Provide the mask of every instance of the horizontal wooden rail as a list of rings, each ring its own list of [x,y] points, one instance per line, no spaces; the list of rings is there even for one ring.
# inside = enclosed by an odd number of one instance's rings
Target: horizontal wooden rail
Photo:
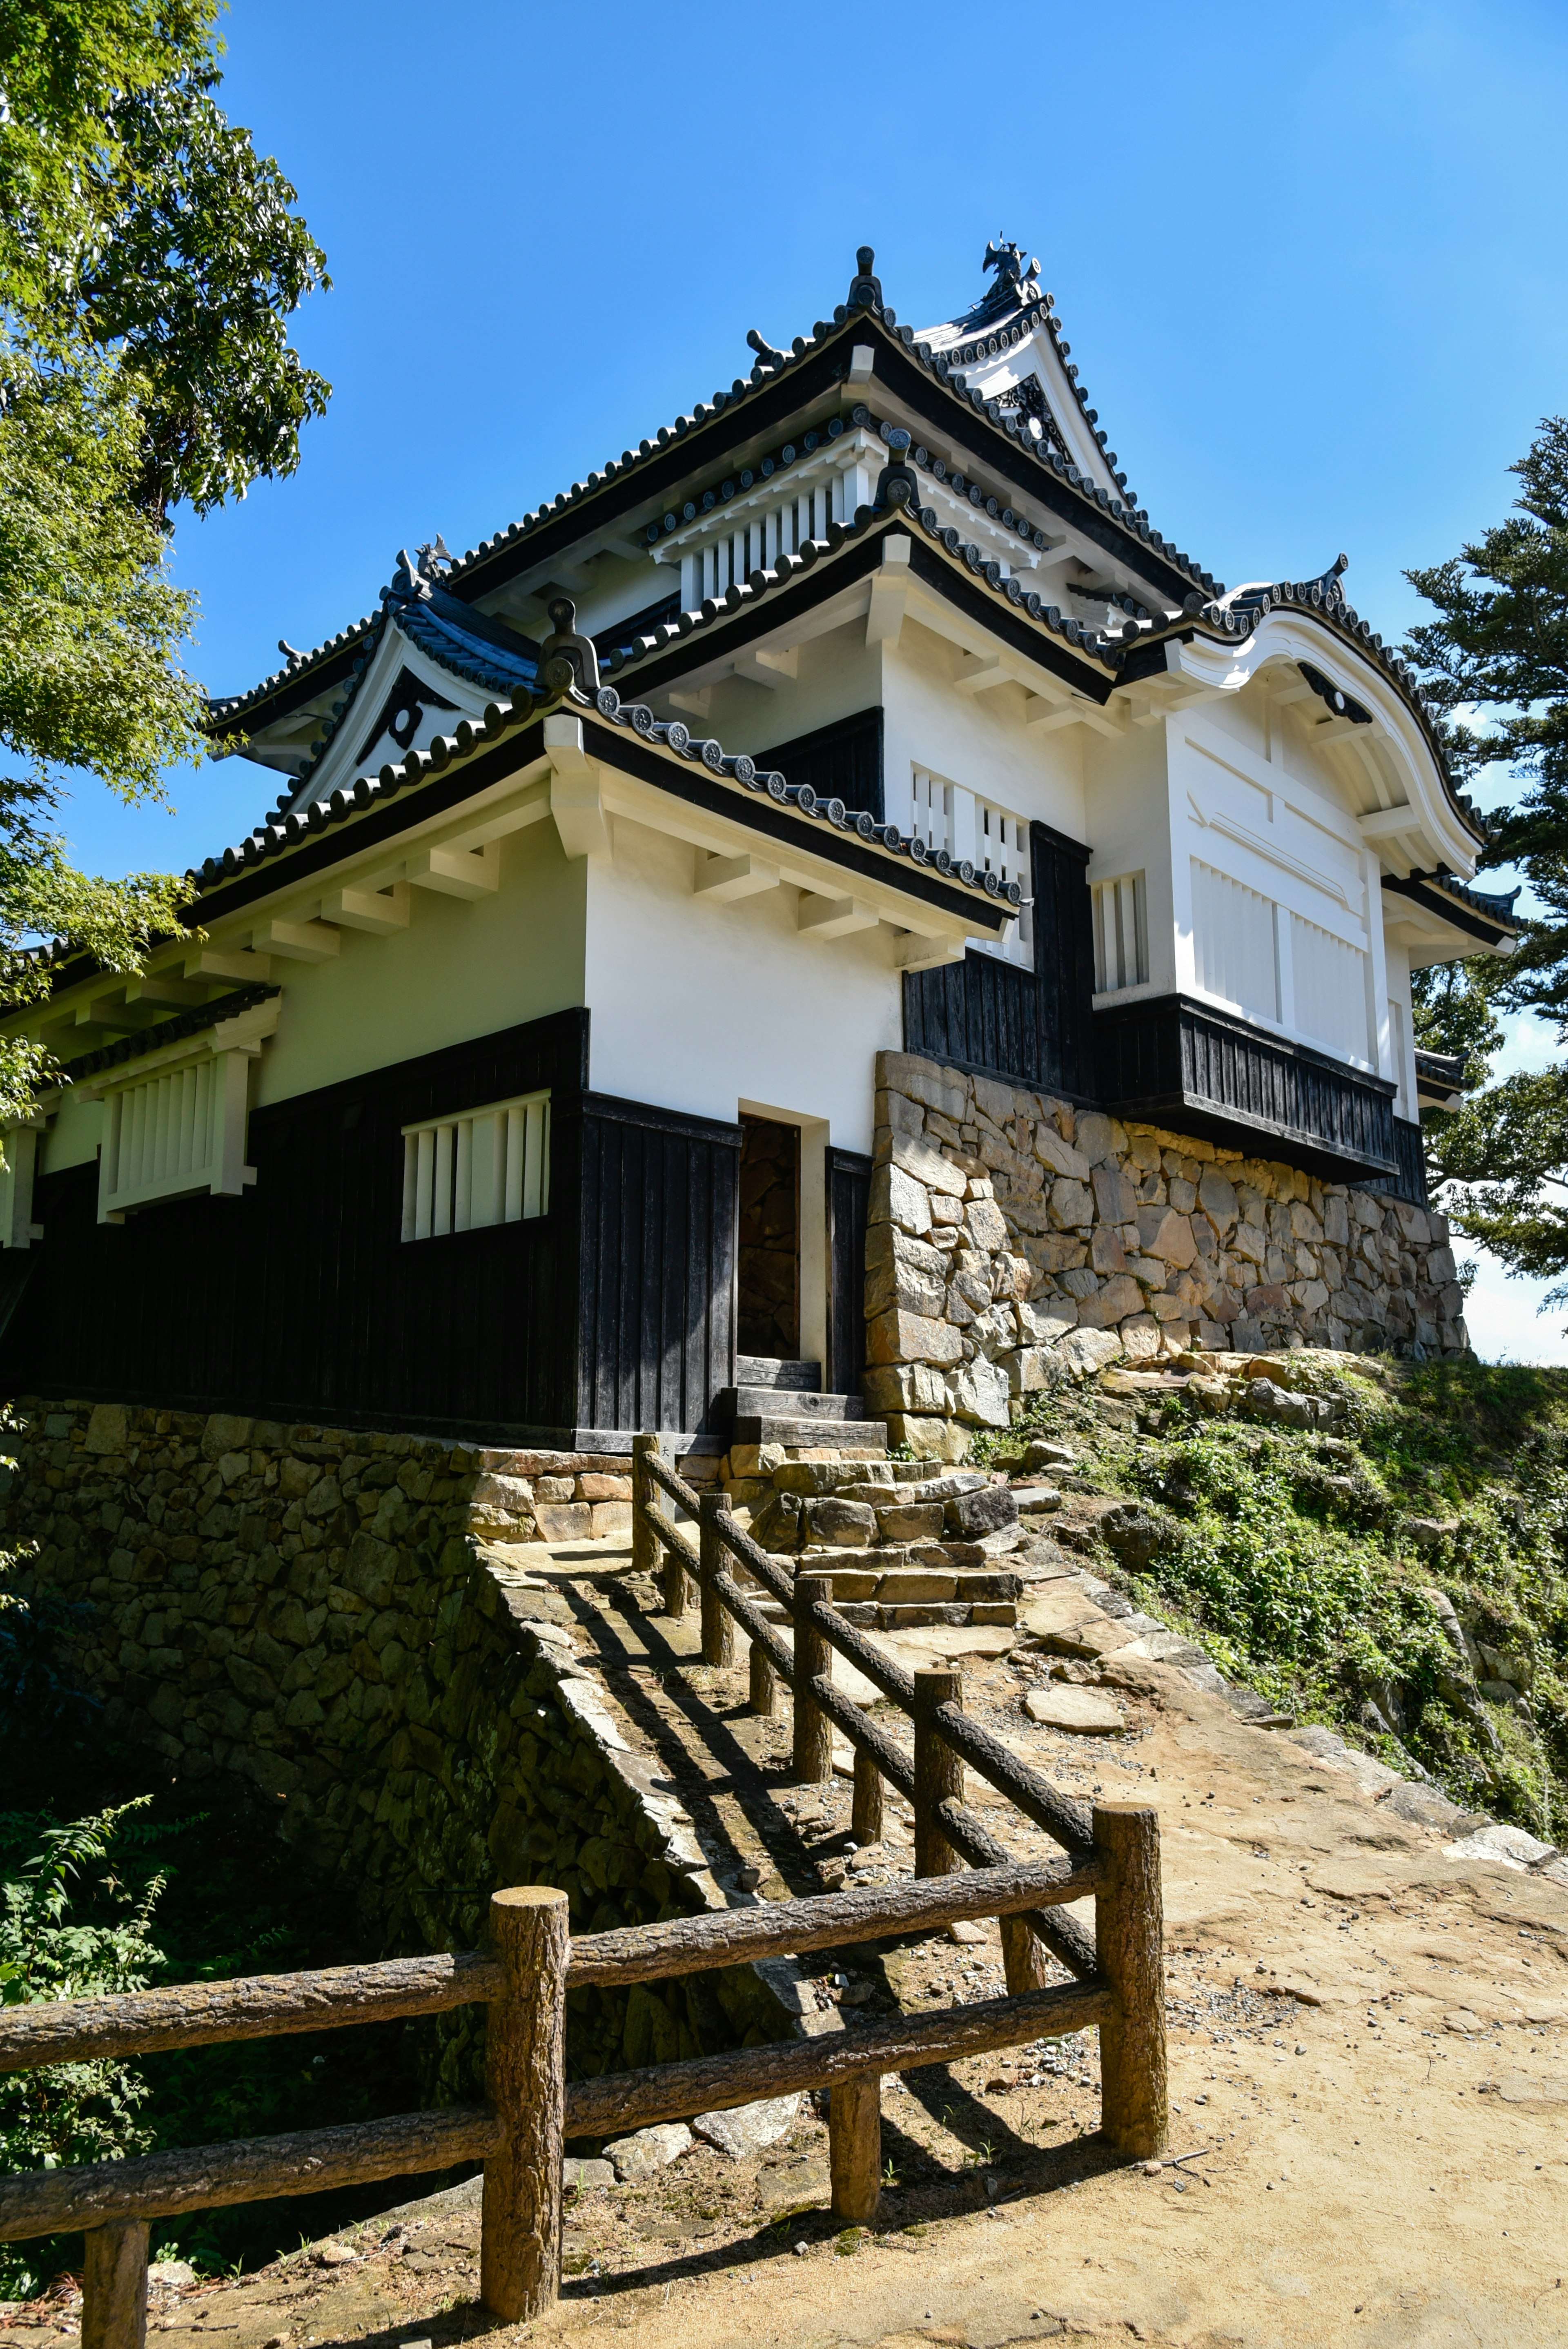
[[[956,1752],[1033,1822],[1069,1850],[1086,1854],[1093,1847],[1088,1808],[1054,1787],[977,1723],[955,1707],[943,1707],[937,1725]],[[718,1531],[724,1547],[784,1605],[793,1622],[808,1621],[831,1645],[906,1713],[914,1711],[914,1675],[867,1639],[830,1604],[803,1604],[789,1575],[727,1514],[719,1519]],[[649,1473],[665,1492],[695,1516],[701,1510],[701,1496],[655,1454],[644,1454]],[[651,1518],[656,1537],[678,1552],[686,1569],[697,1579],[701,1572],[698,1550],[666,1518]],[[722,1599],[739,1618],[745,1596],[728,1576],[718,1585]],[[775,1668],[790,1676],[775,1656]],[[845,1720],[846,1734],[857,1734]],[[762,1622],[748,1605],[753,1622]],[[751,1623],[742,1623],[754,1638]]]
[[[568,2136],[603,2137],[690,2115],[839,2084],[856,2077],[910,2070],[1103,2023],[1115,2013],[1116,2002],[1106,1983],[1075,1983],[913,2017],[898,2016],[868,2026],[750,2048],[567,2085],[565,2125]]]
[[[161,2152],[123,2160],[0,2176],[0,2240],[7,2240],[318,2191],[440,2169],[495,2156],[501,2143],[502,2124],[486,2107],[460,2107],[213,2146]]]
[[[272,1974],[106,1996],[0,2008],[0,2074],[61,2061],[79,2062],[429,2014],[491,1999],[498,1993],[502,1971],[494,1961],[480,1953],[431,1954],[291,1974]]]
[[[950,1800],[938,1806],[938,1820],[944,1833],[972,1870],[990,1869],[1012,1864],[1012,1857],[966,1807]],[[1080,1980],[1091,1979],[1097,1970],[1095,1939],[1073,1916],[1039,1912],[1029,1915],[1028,1922],[1054,1954]]]
[[[1065,1859],[1032,1867],[1012,1862],[957,1875],[884,1887],[869,1887],[734,1911],[722,1911],[573,1938],[567,1971],[568,1988],[595,1983],[621,1985],[768,1957],[935,1930],[960,1920],[1025,1912],[1096,1895],[1106,1888],[1109,1874],[1098,1854],[1087,1859]]]

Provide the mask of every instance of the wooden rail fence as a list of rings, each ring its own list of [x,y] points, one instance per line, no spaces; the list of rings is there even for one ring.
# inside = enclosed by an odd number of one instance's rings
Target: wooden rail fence
[[[833,2210],[847,2222],[868,2222],[880,2192],[880,2076],[1097,2025],[1102,2040],[1102,2134],[1132,2158],[1163,2151],[1167,2123],[1158,1820],[1153,1809],[1109,1802],[1086,1811],[1042,1780],[962,1712],[957,1674],[904,1671],[836,1614],[826,1578],[788,1575],[728,1516],[722,1497],[693,1493],[647,1436],[636,1438],[634,1544],[645,1565],[661,1549],[667,1606],[684,1609],[689,1575],[701,1593],[704,1656],[717,1663],[732,1656],[736,1620],[752,1639],[752,1702],[772,1713],[780,1681],[794,1691],[796,1774],[817,1782],[830,1775],[833,1725],[856,1745],[855,1827],[864,1842],[879,1836],[884,1779],[915,1804],[917,1879],[572,1938],[564,1891],[520,1886],[492,1896],[488,1950],[0,2010],[0,2071],[342,2026],[483,2003],[487,2007],[485,2104],[83,2166],[0,2175],[0,2240],[86,2230],[82,2349],[144,2349],[149,2223],[159,2217],[483,2162],[481,2299],[496,2318],[513,2323],[542,2313],[558,2294],[564,2144],[803,2090],[828,2090]],[[1002,1920],[1007,1994],[988,2002],[578,2082],[565,2076],[566,1991],[590,1983],[619,1985],[938,1928],[984,1915]],[[974,1767],[1066,1848],[1060,1861],[1016,1862],[963,1806],[964,1764]],[[914,1720],[914,1762],[831,1683],[831,1651],[845,1654]],[[781,1601],[795,1630],[793,1649],[736,1580],[731,1559]],[[657,1504],[661,1495],[688,1510],[700,1526],[695,1547]],[[1088,1896],[1096,1901],[1094,1940],[1062,1909]],[[1042,1942],[1077,1980],[1043,1982]]]

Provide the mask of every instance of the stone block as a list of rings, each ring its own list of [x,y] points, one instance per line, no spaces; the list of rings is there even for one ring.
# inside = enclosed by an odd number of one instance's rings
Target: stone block
[[[929,1317],[891,1310],[877,1317],[869,1326],[869,1350],[873,1364],[921,1361],[945,1365],[957,1362],[963,1356],[961,1332],[947,1322]]]
[[[1191,1264],[1198,1253],[1189,1218],[1168,1206],[1162,1210],[1157,1205],[1140,1208],[1137,1218],[1143,1252],[1180,1269]]]
[[[910,1503],[877,1509],[877,1521],[881,1538],[885,1541],[908,1542],[938,1538],[944,1524],[943,1505],[936,1503]]]
[[[1124,1274],[1128,1268],[1128,1259],[1119,1229],[1102,1224],[1094,1230],[1091,1242],[1090,1265],[1096,1272],[1106,1275]]]
[[[869,1190],[868,1224],[894,1223],[917,1237],[930,1228],[931,1214],[929,1200],[925,1188],[899,1168],[890,1164],[875,1167]]]
[[[878,1603],[911,1605],[949,1601],[955,1598],[956,1578],[953,1573],[911,1568],[881,1576],[877,1593]]]
[[[1135,1187],[1121,1169],[1112,1164],[1096,1165],[1092,1177],[1095,1200],[1102,1223],[1119,1226],[1133,1220],[1137,1206]]]
[[[954,1071],[942,1071],[924,1060],[900,1053],[882,1052],[876,1057],[876,1081],[877,1085],[898,1092],[961,1123],[969,1108],[969,1095],[965,1080]]]
[[[952,1411],[960,1419],[981,1425],[1005,1428],[1009,1423],[1010,1385],[1006,1372],[999,1365],[980,1356],[952,1375],[949,1382]]]
[[[908,1448],[918,1461],[929,1460],[958,1462],[967,1458],[971,1441],[967,1429],[943,1417],[892,1412],[886,1416],[890,1444]]]
[[[957,1495],[945,1503],[946,1530],[962,1539],[972,1539],[1016,1525],[1019,1512],[1016,1496],[1007,1485],[989,1485]]]
[[[1217,1167],[1210,1166],[1204,1169],[1198,1185],[1198,1204],[1222,1236],[1238,1220],[1239,1206],[1235,1190],[1231,1182]]]
[[[1092,1375],[1124,1354],[1123,1342],[1119,1335],[1107,1330],[1078,1329],[1067,1334],[1057,1350],[1058,1355],[1074,1375],[1081,1377]]]
[[[1160,1325],[1152,1313],[1139,1312],[1129,1316],[1117,1326],[1127,1359],[1133,1362],[1147,1361],[1158,1356],[1161,1350]]]
[[[590,1473],[578,1475],[576,1481],[576,1498],[588,1502],[631,1501],[633,1495],[631,1475]]]
[[[1129,1274],[1111,1278],[1095,1297],[1082,1299],[1079,1307],[1079,1325],[1087,1328],[1108,1327],[1141,1311],[1144,1306],[1144,1295],[1139,1284]]]
[[[893,1136],[890,1154],[893,1167],[918,1182],[926,1191],[962,1198],[969,1180],[965,1173],[923,1138],[899,1134]]]
[[[1116,1154],[1117,1128],[1116,1122],[1102,1112],[1079,1112],[1075,1122],[1075,1141],[1079,1153],[1092,1167],[1113,1158]]]
[[[946,1253],[912,1237],[895,1222],[870,1226],[867,1237],[864,1309],[869,1318],[893,1307],[918,1313],[940,1316],[948,1268]]]
[[[846,1547],[858,1547],[876,1540],[877,1530],[876,1512],[867,1504],[846,1501],[835,1495],[808,1500],[805,1506],[807,1542]]]
[[[939,1370],[919,1361],[911,1364],[880,1365],[869,1369],[863,1374],[862,1390],[867,1408],[875,1416],[881,1417],[890,1411],[943,1412],[946,1408],[946,1384]]]
[[[1050,1197],[1050,1211],[1056,1223],[1063,1227],[1086,1226],[1093,1222],[1093,1195],[1085,1184],[1061,1177],[1053,1184]]]
[[[213,1413],[207,1419],[201,1441],[202,1456],[213,1464],[224,1454],[249,1446],[254,1423],[251,1417],[224,1413]]]
[[[124,1453],[129,1447],[129,1414],[126,1405],[101,1402],[95,1406],[90,1414],[85,1438],[85,1449],[89,1453],[100,1456]]]
[[[811,1497],[834,1494],[847,1480],[842,1461],[836,1458],[791,1460],[774,1472],[773,1483],[779,1493]]]
[[[632,1528],[633,1510],[631,1501],[607,1500],[589,1503],[590,1534],[593,1538],[603,1538],[617,1536],[629,1536]]]
[[[546,1542],[567,1541],[590,1538],[592,1531],[592,1511],[588,1504],[568,1502],[537,1503],[535,1512],[540,1537]]]
[[[1078,1321],[1078,1307],[1076,1299],[1059,1296],[1017,1306],[1015,1315],[1020,1335],[1030,1346],[1054,1346]]]
[[[1006,1220],[992,1198],[971,1198],[966,1207],[965,1219],[971,1245],[978,1249],[992,1254],[1006,1250],[1009,1236]]]

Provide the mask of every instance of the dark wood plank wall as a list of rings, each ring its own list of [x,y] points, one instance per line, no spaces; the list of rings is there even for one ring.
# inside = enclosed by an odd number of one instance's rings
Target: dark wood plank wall
[[[865,1296],[867,1233],[873,1160],[868,1156],[830,1146],[826,1147],[826,1190],[827,1213],[828,1315],[828,1361],[823,1366],[826,1392],[858,1395],[865,1367],[866,1336]]]
[[[850,812],[867,812],[879,823],[886,821],[883,758],[883,712],[879,705],[755,754],[758,766],[781,771],[792,785],[808,785],[821,801],[837,797]]]
[[[1178,1123],[1183,1115],[1201,1117],[1200,1132],[1232,1130],[1226,1137],[1264,1157],[1281,1144],[1321,1161],[1380,1174],[1396,1169],[1392,1081],[1337,1063],[1309,1047],[1288,1042],[1183,998],[1169,996],[1105,1008],[1094,1015],[1102,1099],[1107,1108]]]
[[[646,1428],[705,1430],[712,1394],[734,1382],[735,1287],[741,1128],[589,1094],[577,1113],[582,1206],[579,1318],[582,1338],[576,1413],[578,1427],[632,1432]]]
[[[240,1199],[200,1198],[144,1210],[118,1226],[98,1225],[96,1164],[41,1178],[34,1207],[46,1237],[4,1268],[24,1288],[0,1342],[0,1386],[78,1396],[524,1439],[566,1440],[579,1425],[701,1427],[710,1394],[732,1380],[734,1201],[738,1131],[587,1094],[587,1014],[576,1009],[251,1112],[248,1149],[258,1180]],[[553,1091],[550,1208],[545,1217],[412,1243],[400,1239],[404,1124],[547,1086]]]
[[[1365,1183],[1366,1189],[1395,1196],[1425,1209],[1430,1206],[1421,1128],[1418,1123],[1397,1118],[1393,1120],[1394,1146],[1399,1170],[1396,1175]]]
[[[1087,1102],[1095,1093],[1092,910],[1086,875],[1089,850],[1043,824],[1032,824],[1033,966],[1032,971],[983,952],[969,951],[962,963],[907,975],[904,987],[905,1049],[963,1069],[989,1073],[1043,1091]]]

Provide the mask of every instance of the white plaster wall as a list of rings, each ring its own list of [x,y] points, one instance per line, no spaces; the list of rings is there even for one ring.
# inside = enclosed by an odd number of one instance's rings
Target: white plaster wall
[[[875,1053],[901,1048],[901,980],[893,965],[893,935],[885,928],[820,942],[801,937],[795,927],[798,891],[787,886],[716,905],[692,895],[695,850],[622,818],[613,820],[613,855],[587,859],[586,991],[592,1008],[591,1081],[596,1091],[732,1123],[742,1102],[826,1123],[826,1138],[842,1148],[871,1149]]]
[[[728,751],[755,754],[865,710],[883,699],[881,648],[866,644],[864,617],[859,617],[797,646],[796,676],[767,687],[732,675],[712,685],[705,728],[719,738]],[[700,722],[682,712],[694,727]]]
[[[322,963],[275,960],[272,974],[284,989],[277,1033],[265,1045],[251,1077],[251,1107],[262,1106],[584,1002],[585,868],[566,859],[554,825],[545,820],[501,843],[501,883],[494,895],[471,902],[415,888],[409,928],[384,937],[342,929],[338,956]],[[104,1110],[67,1092],[40,1153],[41,1171],[57,1171],[93,1156],[102,1136]]]
[[[1165,726],[1131,727],[1117,740],[1091,737],[1083,752],[1085,792],[1085,835],[1093,849],[1088,870],[1089,885],[1142,872],[1145,877],[1149,977],[1144,987],[1120,990],[1104,1000],[1119,1002],[1169,993],[1179,983],[1176,957],[1177,909],[1173,888]]]
[[[907,619],[896,647],[886,647],[884,656],[885,760],[888,819],[908,825],[910,769],[918,765],[1030,821],[1044,822],[1077,841],[1088,838],[1080,728],[1038,735],[1023,723],[1027,701],[1023,687],[1008,683],[972,696],[954,690],[953,680],[966,665],[966,657],[956,646]]]

